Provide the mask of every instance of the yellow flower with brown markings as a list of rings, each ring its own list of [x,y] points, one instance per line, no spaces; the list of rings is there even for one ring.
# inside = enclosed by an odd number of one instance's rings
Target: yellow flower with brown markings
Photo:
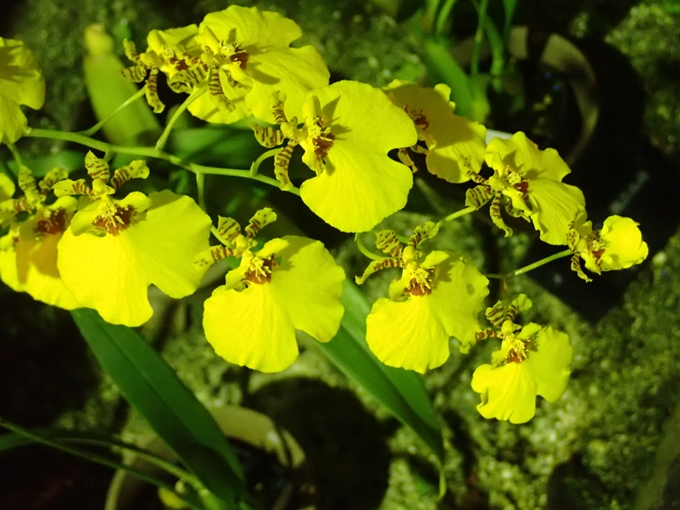
[[[14,143],[22,136],[27,126],[27,120],[19,105],[26,105],[33,109],[40,109],[44,103],[45,93],[45,83],[34,54],[20,40],[5,39],[0,36],[0,143]]]

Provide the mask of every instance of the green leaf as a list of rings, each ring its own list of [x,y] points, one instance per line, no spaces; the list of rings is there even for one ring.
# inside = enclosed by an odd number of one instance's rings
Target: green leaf
[[[23,164],[32,170],[34,177],[44,177],[53,167],[62,167],[70,172],[80,168],[84,168],[84,153],[70,150],[62,150],[54,154],[40,158],[32,159],[23,158]],[[15,161],[9,161],[8,164],[15,176],[18,175],[18,166]]]
[[[86,434],[76,433],[69,433],[56,429],[44,429],[40,431],[29,431],[19,426],[0,419],[0,426],[8,429],[13,432],[0,435],[0,452],[21,446],[36,444],[42,444],[77,457],[118,470],[123,470],[129,474],[158,487],[174,493],[173,486],[165,481],[143,471],[138,470],[131,466],[121,463],[115,459],[71,446],[70,442],[93,444],[97,446],[110,446],[108,442],[88,438]],[[195,510],[202,510],[203,506],[196,493],[175,494],[189,508]],[[121,444],[125,447],[137,450],[134,446]],[[147,460],[152,460],[152,455],[146,454]],[[140,454],[145,452],[138,450]],[[171,464],[165,460],[165,464]],[[174,468],[180,472],[179,468]]]
[[[502,0],[503,5],[505,13],[504,26],[504,38],[508,39],[507,38],[514,18],[514,13],[518,3],[518,0]]]
[[[444,83],[451,88],[451,100],[456,104],[455,114],[470,118],[473,110],[472,105],[473,100],[468,76],[460,65],[452,56],[444,39],[429,37],[424,39],[425,61],[431,76],[433,83]]]
[[[342,371],[372,395],[390,411],[399,421],[408,426],[427,444],[441,462],[444,457],[443,442],[440,425],[420,376],[414,372],[386,366],[371,353],[365,340],[365,330],[366,318],[371,309],[369,303],[356,285],[346,280],[342,298],[345,308],[345,312],[339,332],[330,343],[316,343],[331,361]]]
[[[210,491],[223,500],[232,508],[236,508],[235,501],[244,489],[243,475],[234,452],[210,414],[178,378],[174,372],[154,349],[133,329],[106,323],[94,310],[79,309],[71,312],[76,323],[95,356],[126,398],[145,418],[153,429]]]

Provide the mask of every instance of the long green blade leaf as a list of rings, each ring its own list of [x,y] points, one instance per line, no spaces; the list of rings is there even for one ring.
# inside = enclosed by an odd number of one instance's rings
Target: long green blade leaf
[[[194,493],[177,494],[172,485],[149,474],[105,456],[99,455],[89,451],[78,449],[66,443],[70,441],[59,441],[57,436],[60,431],[50,430],[41,432],[29,431],[9,422],[0,420],[0,427],[4,427],[14,432],[0,435],[0,451],[33,444],[42,444],[84,459],[115,469],[124,471],[146,482],[173,493],[192,510],[202,510],[203,506]]]
[[[442,462],[444,455],[441,429],[427,393],[420,378],[415,372],[389,367],[381,363],[370,351],[365,341],[365,322],[370,309],[369,303],[355,284],[346,281],[342,298],[345,306],[345,313],[340,330],[332,342],[317,344],[335,365],[383,404],[396,418],[416,432]]]
[[[423,41],[425,53],[425,61],[433,83],[444,83],[451,88],[451,99],[456,105],[455,112],[459,115],[470,118],[473,110],[472,104],[473,100],[470,88],[469,78],[465,71],[453,57],[448,49],[448,45],[445,39],[430,37],[424,37]]]
[[[126,399],[143,415],[153,429],[204,484],[207,489],[232,506],[243,489],[243,476],[234,452],[209,413],[177,377],[175,373],[152,347],[133,329],[106,323],[94,310],[80,309],[72,312],[75,321],[94,354],[104,369],[117,385]]]

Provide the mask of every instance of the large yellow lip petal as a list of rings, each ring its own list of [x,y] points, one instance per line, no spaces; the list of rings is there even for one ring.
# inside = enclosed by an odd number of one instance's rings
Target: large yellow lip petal
[[[370,349],[380,361],[389,366],[404,368],[421,373],[440,366],[449,358],[449,336],[440,318],[431,309],[431,296],[413,297],[403,302],[396,302],[386,298],[381,298],[375,302],[367,319],[367,328],[366,339]]]
[[[307,333],[318,341],[325,342],[330,341],[338,331],[344,310],[340,301],[345,277],[344,271],[336,262],[321,242],[295,236],[284,236],[283,240],[288,242],[287,247],[278,253],[282,262],[273,275],[271,284],[278,300],[284,304],[283,306],[295,327]]]
[[[68,310],[72,310],[81,306],[70,291],[65,287],[57,268],[57,245],[63,234],[45,235],[41,240],[18,240],[15,246],[16,252],[16,263],[17,279],[22,289],[35,299],[50,305],[56,306]]]
[[[151,317],[152,311],[147,295],[148,282],[143,276],[143,271],[138,265],[135,247],[124,230],[119,236],[104,235],[100,237],[87,232],[75,237],[69,228],[64,234],[58,246],[58,269],[66,286],[82,306],[96,309],[104,320],[113,324],[123,324],[129,326],[139,326]]]
[[[14,143],[21,137],[27,124],[27,120],[19,105],[26,105],[33,109],[40,109],[44,103],[45,91],[45,84],[34,55],[21,41],[0,38],[0,142]]]
[[[449,358],[449,338],[454,335],[464,346],[474,342],[474,333],[480,329],[477,317],[483,306],[484,299],[488,293],[488,280],[475,268],[459,260],[455,261],[448,258],[437,265],[431,294],[421,296],[412,296],[405,301],[394,301],[384,298],[376,301],[367,319],[367,341],[372,352],[385,364],[423,372],[441,365]]]
[[[82,306],[96,309],[107,322],[132,326],[141,325],[151,317],[152,312],[147,295],[148,285],[154,284],[171,297],[179,298],[194,292],[202,277],[203,272],[195,269],[193,264],[195,255],[208,248],[210,220],[189,197],[180,197],[167,190],[162,192],[150,194],[151,207],[147,210],[145,219],[133,224],[118,235],[96,235],[87,232],[77,236],[69,228],[59,244],[58,268],[65,284]]]
[[[267,372],[275,372],[283,370],[293,363],[298,353],[295,330],[291,320],[283,310],[270,285],[253,285],[240,292],[219,287],[205,303],[203,323],[206,337],[215,349],[216,353],[229,362]]]
[[[309,93],[305,104],[310,104],[310,98],[317,97],[321,112],[306,111],[305,124],[310,127],[314,120],[308,116],[322,114],[325,127],[329,127],[335,140],[325,156],[326,169],[315,177],[304,182],[300,188],[302,200],[319,216],[332,226],[346,232],[360,232],[369,230],[386,217],[404,207],[413,179],[409,168],[390,159],[387,154],[390,150],[413,145],[417,140],[415,129],[409,117],[400,109],[391,103],[383,92],[368,85],[349,81],[342,81]],[[304,156],[313,157],[310,143],[302,143],[308,150]]]
[[[579,188],[556,181],[545,179],[535,179],[528,182],[528,196],[532,211],[530,216],[535,227],[540,233],[541,240],[551,245],[566,245],[569,224],[585,209],[585,198]]]
[[[573,357],[573,349],[570,344],[568,335],[562,332],[554,330],[550,327],[546,327],[539,332],[535,339],[535,350],[530,351],[525,363],[528,372],[536,383],[536,393],[550,402],[555,402],[564,393],[571,372],[569,368]]]
[[[388,158],[383,154],[357,152],[340,144],[332,148],[333,154],[329,154],[327,170],[315,177],[307,180],[300,187],[301,198],[312,211],[332,226],[344,232],[362,232],[370,230],[382,220],[405,206],[414,179],[409,168]]]
[[[481,403],[476,407],[481,415],[488,419],[495,418],[499,420],[507,420],[515,424],[525,423],[535,415],[536,385],[523,363],[509,363],[501,367],[497,368],[487,364],[478,367],[473,374],[472,389],[481,394]]]
[[[340,299],[344,280],[344,273],[320,242],[294,236],[286,236],[268,242],[257,256],[271,256],[274,249],[282,264],[273,267],[270,281],[262,284],[251,284],[241,291],[219,286],[205,303],[204,326],[206,337],[218,354],[230,362],[266,372],[282,371],[295,360],[298,352],[294,331],[299,328],[323,343],[330,340],[337,333],[343,313],[343,307]]]
[[[131,242],[135,245],[138,261],[150,283],[155,285],[170,297],[181,298],[194,292],[200,283],[206,268],[199,271],[193,265],[196,254],[208,249],[211,220],[190,197],[177,195],[167,190],[149,194],[152,205],[146,212],[146,218],[126,231]]]

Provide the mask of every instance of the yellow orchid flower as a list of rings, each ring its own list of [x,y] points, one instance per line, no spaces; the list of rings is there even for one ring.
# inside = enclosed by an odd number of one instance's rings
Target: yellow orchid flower
[[[107,322],[132,326],[141,325],[151,317],[152,311],[147,295],[148,286],[153,284],[173,298],[180,298],[195,292],[205,272],[193,266],[194,257],[207,247],[211,220],[190,197],[176,195],[168,190],[151,193],[148,197],[139,192],[133,192],[119,200],[111,197],[128,179],[148,176],[148,169],[143,161],[133,161],[130,165],[116,170],[110,178],[107,163],[88,152],[86,167],[92,179],[91,187],[83,179],[76,181],[67,180],[56,184],[54,189],[57,196],[81,194],[79,209],[58,245],[58,269],[66,286],[82,306],[96,309]]]
[[[193,115],[210,122],[231,123],[251,115],[264,122],[276,123],[270,108],[270,98],[274,92],[282,92],[288,99],[286,109],[294,115],[300,111],[305,96],[308,91],[328,84],[329,72],[317,50],[310,46],[291,48],[290,44],[301,36],[302,32],[297,24],[277,13],[233,5],[222,11],[208,14],[201,24],[196,39],[203,53],[201,58],[209,70],[209,86],[210,98],[203,96],[190,105],[189,110]]]
[[[648,254],[648,246],[642,239],[642,235],[637,223],[630,218],[615,215],[608,217],[600,231],[593,231],[592,222],[586,220],[585,213],[581,213],[570,226],[569,247],[574,253],[571,264],[572,269],[583,279],[587,282],[592,281],[583,271],[580,264],[580,258],[584,260],[587,269],[597,274],[606,271],[626,269],[645,260]]]
[[[27,125],[27,120],[19,105],[26,105],[33,109],[40,109],[44,103],[45,91],[45,83],[34,54],[20,40],[5,39],[0,36],[0,143],[14,143],[22,136]]]
[[[560,398],[566,388],[570,372],[569,368],[574,353],[566,334],[534,323],[522,327],[514,323],[516,314],[531,307],[531,301],[524,295],[519,295],[505,311],[502,301],[487,310],[486,314],[489,319],[500,331],[489,329],[478,332],[477,341],[491,337],[502,339],[501,347],[492,354],[492,363],[482,365],[475,370],[471,385],[474,391],[481,394],[481,403],[476,407],[481,415],[488,419],[508,420],[515,424],[528,422],[534,415],[536,407],[536,396],[540,395],[548,401],[553,402]]]
[[[9,232],[0,239],[0,278],[13,290],[26,292],[34,298],[45,303],[69,310],[80,306],[64,284],[57,269],[57,245],[68,225],[72,216],[76,209],[77,201],[71,197],[62,197],[49,206],[44,203],[53,184],[67,177],[67,172],[60,168],[52,169],[38,184],[27,167],[21,166],[19,176],[19,185],[24,193],[24,197],[0,201],[0,218],[14,216],[20,212],[31,213],[28,217],[20,221],[12,220]]]
[[[205,302],[203,325],[206,337],[219,355],[229,362],[266,372],[275,372],[283,370],[292,364],[298,353],[295,331],[302,330],[321,342],[330,341],[338,331],[344,310],[340,298],[343,289],[344,273],[321,242],[297,236],[287,236],[269,241],[257,252],[252,251],[256,244],[254,237],[261,227],[274,220],[276,216],[271,209],[264,209],[255,215],[243,235],[237,223],[232,218],[221,218],[218,228],[219,239],[228,246],[213,247],[197,257],[196,265],[204,266],[226,256],[241,257],[240,266],[227,274],[225,285],[218,287]]]
[[[473,343],[479,326],[477,316],[488,293],[488,281],[477,269],[461,260],[456,260],[447,252],[433,251],[423,258],[417,248],[421,242],[436,235],[437,229],[435,223],[429,222],[417,227],[406,245],[398,241],[393,231],[380,231],[376,246],[391,257],[382,257],[371,263],[362,276],[355,281],[360,284],[372,273],[390,267],[402,267],[402,276],[390,284],[390,298],[381,298],[375,302],[367,319],[366,340],[372,352],[386,365],[413,370],[422,373],[443,364],[449,357],[449,338],[453,336],[464,345]]]
[[[568,225],[579,212],[585,209],[585,200],[583,194],[577,187],[562,183],[562,179],[570,173],[570,169],[554,149],[541,150],[520,131],[507,140],[495,138],[489,143],[485,155],[485,161],[495,172],[490,178],[486,179],[476,174],[470,174],[471,179],[481,184],[466,193],[466,205],[479,208],[491,199],[490,214],[494,224],[505,231],[506,236],[512,235],[512,231],[504,222],[501,215],[501,198],[503,198],[506,211],[513,216],[532,221],[544,242],[555,245],[566,245]]]
[[[421,87],[416,84],[399,80],[395,80],[384,89],[394,104],[403,109],[413,121],[418,132],[418,140],[425,143],[426,149],[417,144],[410,148],[415,152],[424,152],[426,156],[426,164],[429,172],[449,182],[462,183],[470,180],[470,173],[478,174],[484,159],[484,154],[486,147],[486,127],[454,114],[455,104],[449,101],[451,88],[444,84],[435,85],[434,89]],[[403,162],[408,165],[411,160],[406,149],[402,149],[399,154]]]
[[[371,229],[386,217],[403,208],[413,183],[412,173],[407,166],[388,158],[389,150],[415,145],[417,135],[412,121],[403,111],[391,103],[383,92],[368,85],[352,81],[341,81],[309,92],[302,107],[304,124],[298,128],[298,118],[288,119],[284,112],[283,98],[275,97],[274,111],[281,131],[253,126],[259,142],[269,148],[289,140],[275,159],[275,172],[282,189],[289,189],[292,185],[288,177],[288,166],[293,149],[299,144],[304,148],[303,162],[316,172],[316,176],[303,182],[300,188],[301,198],[312,211],[332,226],[344,232],[363,232]]]

